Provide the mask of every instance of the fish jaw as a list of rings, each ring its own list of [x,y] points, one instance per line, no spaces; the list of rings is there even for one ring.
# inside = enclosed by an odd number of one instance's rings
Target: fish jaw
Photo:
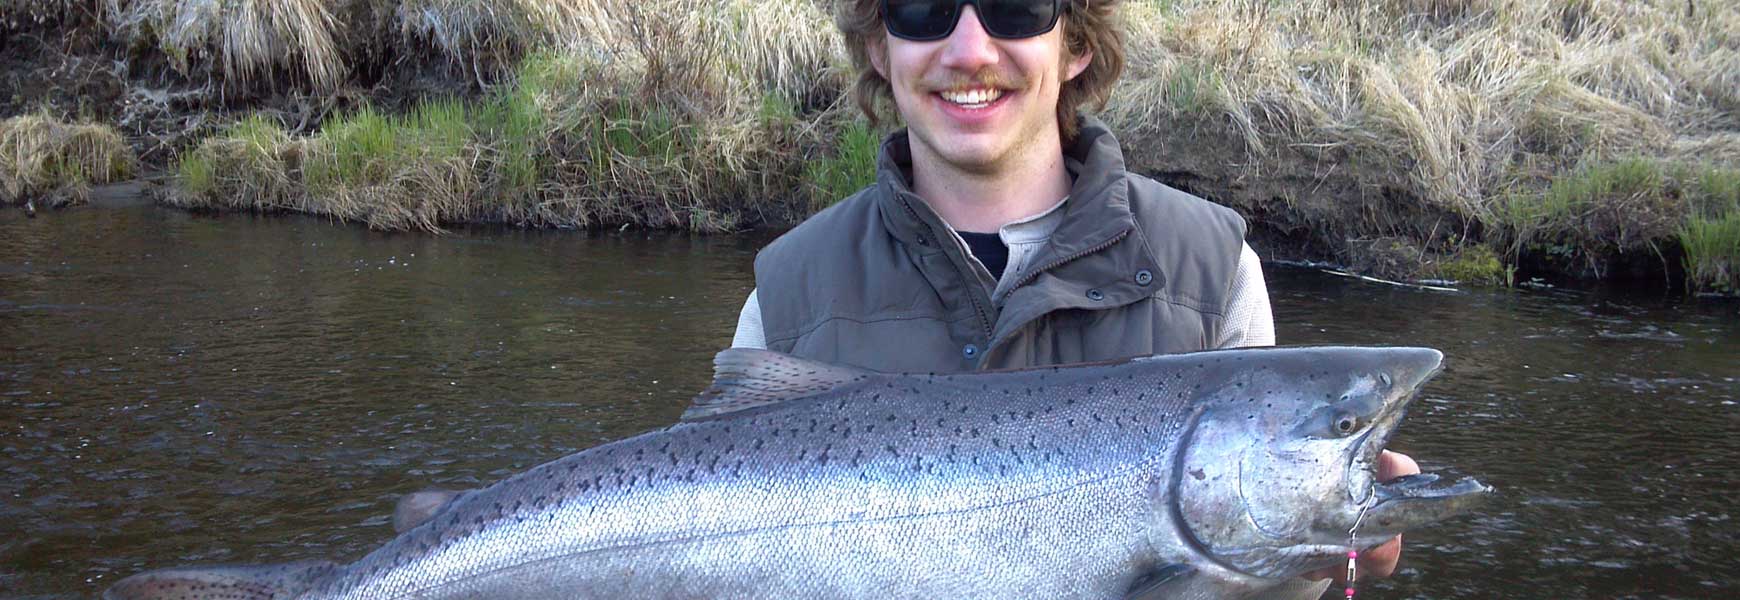
[[[1441,520],[1471,509],[1491,489],[1477,482],[1440,486],[1422,479],[1379,485],[1376,472],[1378,457],[1394,435],[1407,407],[1425,383],[1442,369],[1442,353],[1426,348],[1324,348],[1267,349],[1247,356],[1243,375],[1222,376],[1235,386],[1205,391],[1203,415],[1190,427],[1175,475],[1177,514],[1197,548],[1233,572],[1257,578],[1287,578],[1346,559],[1358,521],[1359,544],[1380,543],[1396,532]]]
[[[1495,489],[1472,478],[1449,479],[1432,472],[1409,475],[1382,482],[1377,480],[1377,467],[1380,456],[1396,433],[1408,407],[1418,396],[1425,383],[1442,371],[1441,355],[1429,350],[1432,354],[1419,356],[1420,367],[1398,370],[1398,389],[1408,391],[1394,397],[1352,454],[1348,472],[1349,518],[1346,529],[1375,545],[1405,531],[1434,523],[1473,510],[1495,493]]]

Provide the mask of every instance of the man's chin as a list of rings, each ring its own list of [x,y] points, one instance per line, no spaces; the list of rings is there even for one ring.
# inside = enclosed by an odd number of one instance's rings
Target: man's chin
[[[998,172],[1001,165],[1009,154],[1009,144],[996,135],[988,133],[978,134],[966,134],[951,132],[945,135],[930,137],[927,141],[931,147],[936,159],[952,170],[965,173],[978,174],[985,174]]]

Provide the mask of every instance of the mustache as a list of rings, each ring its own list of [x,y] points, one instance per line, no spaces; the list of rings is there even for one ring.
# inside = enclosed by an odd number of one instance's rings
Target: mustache
[[[947,90],[982,87],[1001,89],[1021,89],[1027,87],[1028,79],[1019,73],[1003,73],[990,68],[984,68],[971,74],[943,74],[932,77],[927,77],[921,82],[930,90]]]

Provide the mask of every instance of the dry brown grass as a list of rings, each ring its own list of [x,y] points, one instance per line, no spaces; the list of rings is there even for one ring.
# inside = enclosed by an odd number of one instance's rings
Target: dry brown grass
[[[472,106],[447,105],[472,126],[453,152],[408,152],[418,137],[446,127],[366,113],[330,120],[318,135],[297,138],[270,121],[245,122],[200,146],[183,160],[176,204],[310,212],[363,222],[379,228],[439,230],[442,224],[479,221],[578,227],[628,223],[709,231],[733,228],[745,211],[785,202],[807,207],[807,199],[791,197],[804,187],[801,156],[826,143],[849,114],[834,104],[805,106],[813,97],[837,98],[845,84],[842,57],[827,14],[812,3],[767,4],[744,0],[699,5],[679,0],[637,1],[600,0],[546,6],[545,24],[602,19],[583,37],[553,39],[554,25],[536,25],[526,4],[418,2],[420,31],[430,32],[455,60],[470,60],[484,53],[515,52],[515,44],[538,40],[554,47],[522,58],[512,81]]]
[[[332,90],[344,81],[350,70],[339,42],[342,33],[333,13],[334,0],[108,0],[107,13],[110,26],[135,45],[156,48],[167,56],[176,68],[189,76],[216,73],[235,86],[263,81],[270,84],[280,70],[300,77],[316,90]]]
[[[1707,0],[1127,0],[1130,67],[1102,115],[1124,139],[1133,165],[1247,212],[1259,227],[1311,238],[1343,259],[1399,239],[1426,264],[1477,243],[1528,254],[1555,225],[1517,221],[1547,201],[1554,180],[1631,159],[1729,168],[1740,155],[1740,4]],[[324,196],[309,192],[292,157],[319,157],[321,136],[285,138],[277,155],[288,204],[385,227],[428,227],[475,218],[533,225],[586,226],[621,223],[718,229],[740,218],[783,220],[787,210],[762,211],[772,197],[802,207],[827,204],[802,196],[850,187],[852,178],[822,185],[806,163],[842,154],[836,143],[857,117],[841,100],[849,80],[844,53],[822,0],[277,0],[112,0],[114,24],[166,52],[192,74],[208,68],[228,80],[261,80],[280,72],[328,88],[365,56],[331,14],[391,15],[397,40],[373,40],[404,52],[436,52],[473,71],[488,95],[475,108],[495,120],[476,131],[461,169],[448,154]],[[1602,209],[1601,229],[1626,235],[1590,243],[1581,263],[1598,272],[1607,256],[1661,247],[1684,201],[1646,193]],[[223,151],[247,156],[246,146],[215,139],[202,157]]]
[[[1147,152],[1138,165],[1157,171],[1189,170],[1199,191],[1260,214],[1293,213],[1292,218],[1327,228],[1322,237],[1352,239],[1399,235],[1447,250],[1469,239],[1469,232],[1502,225],[1496,216],[1519,191],[1544,190],[1548,182],[1579,167],[1634,156],[1672,158],[1689,154],[1733,156],[1740,114],[1740,4],[1700,1],[1395,0],[1271,2],[1252,0],[1134,1],[1129,8],[1133,65],[1105,116],[1140,147],[1176,148],[1187,142],[1218,149],[1205,160],[1165,151]],[[1431,217],[1447,215],[1462,222],[1439,227]],[[1398,205],[1415,218],[1391,219]],[[1624,251],[1641,248],[1628,239]]]
[[[10,118],[0,122],[0,204],[20,203],[38,197],[50,196],[69,201],[80,201],[90,185],[111,183],[130,176],[135,162],[134,154],[119,133],[107,126],[91,124],[69,124],[41,113]]]

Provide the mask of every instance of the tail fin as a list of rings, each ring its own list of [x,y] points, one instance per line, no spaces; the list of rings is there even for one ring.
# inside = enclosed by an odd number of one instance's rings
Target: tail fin
[[[200,567],[166,569],[138,574],[119,581],[103,593],[104,600],[276,600],[292,598],[306,591],[339,568],[336,564],[325,561],[307,561],[280,565],[264,566]]]

